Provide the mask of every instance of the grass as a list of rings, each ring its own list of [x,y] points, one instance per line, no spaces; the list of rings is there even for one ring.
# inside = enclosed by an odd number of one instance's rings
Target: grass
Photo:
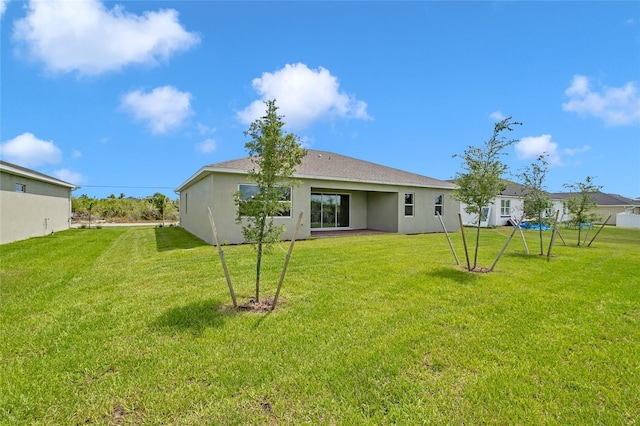
[[[178,228],[125,228],[75,229],[44,237],[0,246],[0,424],[481,424],[636,424],[640,409],[640,230],[605,228],[590,248],[575,246],[577,231],[561,230],[568,246],[558,241],[552,258],[525,254],[519,237],[513,240],[492,274],[473,274],[456,267],[444,235],[381,235],[297,241],[281,296],[282,304],[274,312],[258,314],[233,310],[217,251]],[[254,253],[249,246],[228,246],[224,251],[240,302],[253,297]],[[482,230],[479,265],[490,266],[510,231],[506,228]],[[272,298],[287,247],[284,243],[264,262],[263,295]],[[536,253],[537,232],[526,233],[531,253]],[[462,261],[460,233],[451,235]]]

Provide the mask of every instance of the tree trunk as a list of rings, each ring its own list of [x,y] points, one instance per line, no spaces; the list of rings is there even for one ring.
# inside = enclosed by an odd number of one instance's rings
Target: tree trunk
[[[543,240],[542,219],[542,215],[540,214],[538,215],[539,231],[539,237],[540,251],[540,255],[543,256],[544,255]]]
[[[256,273],[256,289],[255,302],[259,304],[260,282],[261,263],[262,251],[262,242],[259,242],[258,245],[257,252]]]
[[[474,257],[474,262],[473,269],[475,269],[477,265],[478,250],[479,246],[480,228],[480,217],[479,220],[477,228],[476,241]]]
[[[581,229],[582,227],[580,222],[582,221],[577,221],[578,231],[578,240],[577,245],[580,246],[581,244]]]

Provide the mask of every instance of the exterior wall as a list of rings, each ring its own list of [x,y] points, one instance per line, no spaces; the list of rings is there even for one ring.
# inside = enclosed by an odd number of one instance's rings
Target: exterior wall
[[[511,217],[520,219],[523,209],[523,200],[518,198],[504,197],[498,197],[491,205],[491,211],[488,222],[488,226],[504,226]],[[635,213],[640,213],[640,209],[636,207],[631,209],[629,206],[599,206],[593,212],[601,216],[601,220],[594,223],[603,223],[611,214],[611,217],[607,223],[609,225],[617,225],[617,214],[626,212]],[[559,222],[566,222],[570,220],[571,216],[565,206],[566,200],[552,200],[554,212],[559,209],[560,213],[558,217]],[[477,223],[477,215],[472,215],[465,212],[463,204],[460,204],[460,211],[465,225],[469,225]],[[511,199],[511,213],[510,217],[501,216],[500,209],[502,199]]]
[[[36,236],[41,236],[68,229],[70,228],[71,210],[71,188],[52,184],[16,175],[2,171],[0,175],[0,244],[21,240]],[[15,192],[16,184],[25,184],[26,192]]]
[[[509,225],[509,221],[512,219],[520,220],[522,216],[523,210],[523,200],[519,198],[515,197],[500,197],[495,200],[492,215],[492,221],[490,226],[504,226]],[[510,200],[510,208],[509,215],[503,216],[501,213],[501,200]]]
[[[375,229],[390,232],[412,233],[433,232],[442,232],[442,227],[435,214],[434,200],[437,194],[445,194],[444,219],[448,230],[453,232],[459,230],[457,218],[460,203],[451,197],[451,190],[396,186],[379,184],[337,181],[318,179],[305,179],[300,186],[292,187],[292,196],[291,217],[274,219],[275,224],[284,224],[286,229],[282,239],[291,239],[298,219],[299,211],[305,211],[297,238],[306,239],[311,235],[310,220],[311,192],[332,192],[350,195],[350,229]],[[237,214],[233,195],[241,184],[251,183],[244,174],[234,173],[211,173],[184,189],[180,192],[180,223],[183,228],[210,244],[214,244],[213,238],[207,215],[207,207],[211,208],[216,224],[220,243],[238,244],[244,242],[240,226],[235,222]],[[415,216],[410,218],[404,218],[404,192],[415,193]]]
[[[437,196],[443,195],[444,201],[442,208],[442,218],[448,231],[454,232],[459,230],[459,222],[457,216],[460,209],[460,203],[452,197],[452,192],[448,190],[425,188],[401,187],[398,193],[398,212],[399,224],[397,232],[405,234],[412,234],[438,232],[443,232],[442,226],[435,212],[435,200]],[[404,197],[405,193],[414,193],[414,216],[405,216],[404,206]]]
[[[618,213],[617,215],[616,226],[631,228],[640,228],[640,214],[626,213]]]
[[[610,225],[617,225],[617,213],[625,213],[625,206],[599,206],[595,211],[596,214],[600,215],[601,219],[595,223],[604,223],[611,214],[611,216],[606,224]]]
[[[214,218],[219,241],[225,244],[239,244],[244,242],[240,224],[236,224],[237,210],[234,199],[234,193],[238,191],[240,184],[251,183],[244,174],[236,174],[212,173],[187,188],[180,193],[180,225],[191,233],[210,244],[215,244],[208,217],[207,207],[211,209]],[[292,191],[292,200],[291,217],[285,218],[274,218],[275,224],[285,224],[286,231],[283,235],[283,239],[292,239],[300,209],[305,212],[298,235],[298,239],[306,239],[310,234],[308,223],[308,214],[310,202],[310,194],[300,187],[294,187]]]
[[[398,232],[399,202],[399,193],[369,192],[367,202],[367,210],[369,211],[367,228],[394,233]]]
[[[180,193],[180,225],[194,235],[210,244],[214,244],[214,241],[209,222],[207,208],[210,207],[216,221],[216,227],[219,233],[226,227],[222,217],[218,218],[214,208],[217,203],[213,192],[214,176],[211,174],[191,185],[187,189]]]
[[[489,205],[490,209],[487,219],[487,227],[504,226],[508,225],[509,220],[513,218],[521,219],[523,201],[517,198],[505,197],[498,197]],[[460,212],[462,216],[463,224],[470,226],[476,226],[479,214],[469,214],[464,210],[465,204],[460,204]],[[504,217],[501,213],[501,200],[510,200],[510,214]]]
[[[435,195],[444,195],[444,212],[443,219],[448,231],[454,232],[459,230],[459,223],[457,217],[460,203],[452,197],[452,190],[367,183],[320,180],[308,180],[303,184],[303,188],[309,188],[308,193],[318,189],[351,194],[351,229],[374,229],[389,232],[397,232],[407,234],[442,232],[442,227],[435,213]],[[414,203],[414,217],[404,217],[404,193],[413,193],[415,198]],[[310,205],[308,201],[305,211],[309,210]],[[366,194],[366,198],[362,198],[362,194]]]
[[[618,214],[623,213],[636,214],[640,214],[640,208],[632,206],[602,206],[598,206],[593,212],[596,214],[600,215],[601,219],[593,223],[604,223],[611,214],[611,216],[606,224],[618,226]],[[571,215],[565,205],[566,200],[556,200],[553,205],[561,211],[560,217],[563,217],[562,222],[570,221]]]

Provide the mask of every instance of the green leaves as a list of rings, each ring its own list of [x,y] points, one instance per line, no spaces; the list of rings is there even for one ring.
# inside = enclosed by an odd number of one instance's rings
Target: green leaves
[[[483,207],[489,205],[504,188],[503,175],[507,170],[507,165],[502,162],[500,158],[504,153],[504,149],[519,140],[515,139],[506,140],[501,133],[505,131],[512,131],[513,126],[522,124],[514,121],[509,117],[495,124],[492,137],[481,147],[469,146],[462,155],[464,172],[456,174],[456,182],[458,187],[454,192],[454,197],[466,205],[465,209],[467,213],[479,215]],[[473,268],[476,267],[478,244],[476,240],[476,251]],[[480,226],[480,220],[478,220],[478,230]]]
[[[503,175],[508,169],[507,165],[502,162],[500,157],[506,155],[503,150],[518,141],[518,139],[506,139],[500,134],[505,131],[512,131],[514,125],[521,125],[521,123],[512,121],[509,117],[495,124],[492,137],[481,147],[469,146],[461,156],[463,160],[462,168],[465,172],[456,174],[456,182],[459,188],[453,193],[456,198],[467,205],[467,213],[477,214],[497,196],[504,188]]]
[[[307,152],[301,147],[298,136],[289,133],[283,134],[282,128],[285,124],[277,113],[277,107],[274,99],[265,102],[267,108],[266,115],[252,123],[244,135],[252,138],[245,145],[254,166],[248,173],[249,179],[257,185],[249,198],[239,191],[234,195],[239,214],[237,220],[242,226],[242,232],[246,242],[255,244],[257,251],[256,282],[256,303],[259,299],[260,266],[263,249],[268,250],[273,243],[278,242],[285,229],[283,224],[278,225],[274,224],[274,218],[290,207],[290,186],[297,183],[293,178],[297,167]]]
[[[601,190],[603,186],[595,185],[591,176],[587,176],[584,182],[563,185],[572,192],[577,193],[566,201],[566,206],[571,216],[569,222],[578,228],[578,245],[580,245],[581,237],[580,232],[582,225],[596,221],[601,219],[600,215],[593,212],[597,207],[597,204],[593,194]]]

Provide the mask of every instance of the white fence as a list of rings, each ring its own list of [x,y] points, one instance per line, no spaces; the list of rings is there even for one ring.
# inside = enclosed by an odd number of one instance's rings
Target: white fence
[[[636,228],[640,228],[640,214],[621,213],[616,214],[616,226],[619,227]]]

